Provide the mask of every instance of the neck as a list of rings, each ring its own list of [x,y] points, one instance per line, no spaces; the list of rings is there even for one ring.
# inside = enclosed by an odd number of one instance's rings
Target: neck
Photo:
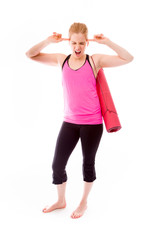
[[[74,57],[72,53],[71,55],[71,58],[75,61],[81,61],[85,59],[86,55],[87,54],[82,54],[84,55],[79,58]]]

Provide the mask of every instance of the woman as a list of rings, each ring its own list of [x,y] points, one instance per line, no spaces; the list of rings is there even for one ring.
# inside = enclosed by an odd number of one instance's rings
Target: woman
[[[96,179],[95,164],[95,157],[103,132],[103,124],[99,99],[96,90],[96,74],[99,70],[101,68],[118,66],[126,64],[133,60],[133,56],[124,49],[113,42],[102,34],[94,35],[94,39],[91,41],[106,45],[115,51],[118,55],[92,54],[93,62],[90,55],[85,54],[85,50],[89,43],[88,36],[88,30],[86,25],[82,23],[74,23],[70,26],[69,33],[69,43],[72,50],[72,54],[68,55],[58,53],[50,54],[39,52],[50,43],[58,43],[65,40],[61,34],[54,32],[53,35],[31,48],[26,54],[31,59],[46,64],[60,67],[62,71],[62,80],[64,95],[64,120],[60,129],[56,144],[52,167],[53,171],[53,181],[52,183],[57,185],[58,199],[52,206],[42,209],[44,213],[50,212],[56,209],[65,208],[66,206],[65,194],[67,178],[67,175],[65,169],[68,160],[80,137],[83,156],[83,170],[84,190],[82,198],[79,205],[76,210],[72,213],[71,217],[76,218],[81,217],[87,208],[87,200],[94,181]]]

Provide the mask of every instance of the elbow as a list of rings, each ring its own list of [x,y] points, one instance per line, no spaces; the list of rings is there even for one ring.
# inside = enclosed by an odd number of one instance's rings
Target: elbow
[[[133,62],[134,57],[131,55],[130,55],[125,58],[119,57],[127,63],[131,62],[132,60]]]
[[[133,61],[134,57],[131,55],[129,59],[129,62]]]
[[[25,54],[29,59],[31,57],[29,53],[30,52],[26,52]]]
[[[28,51],[25,53],[28,58],[34,58],[32,57],[37,56],[30,53]]]
[[[126,59],[126,63],[129,63],[133,61],[134,57],[132,56],[130,56],[130,57]]]

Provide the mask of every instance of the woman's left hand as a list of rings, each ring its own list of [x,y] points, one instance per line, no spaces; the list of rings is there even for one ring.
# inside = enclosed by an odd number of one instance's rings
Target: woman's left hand
[[[105,44],[109,39],[102,34],[96,34],[95,36],[94,34],[94,39],[93,40],[101,44]]]

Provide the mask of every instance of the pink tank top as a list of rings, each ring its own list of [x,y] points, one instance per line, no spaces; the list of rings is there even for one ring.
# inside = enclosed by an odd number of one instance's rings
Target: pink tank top
[[[86,54],[86,59],[84,64],[80,68],[75,70],[71,69],[69,65],[68,60],[71,55],[70,53],[64,61],[62,67],[62,81],[64,101],[64,121],[77,124],[99,124],[103,123],[102,115],[101,110],[99,99],[97,94],[96,85],[96,80],[90,63],[88,54]]]

